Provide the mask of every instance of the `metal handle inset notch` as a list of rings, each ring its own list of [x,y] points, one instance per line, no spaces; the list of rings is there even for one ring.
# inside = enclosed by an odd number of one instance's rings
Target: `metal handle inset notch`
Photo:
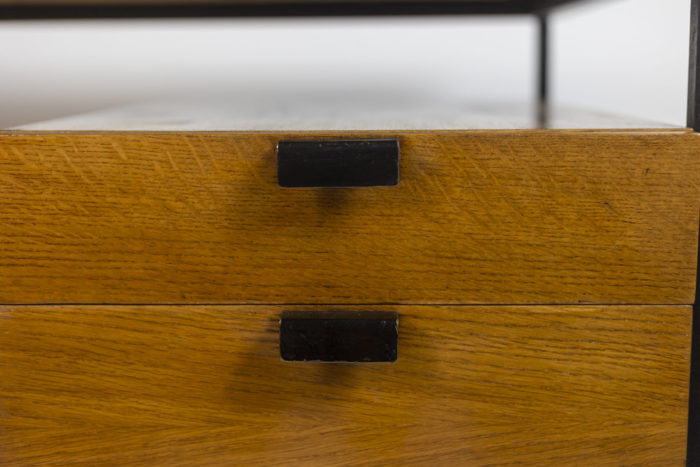
[[[398,332],[398,317],[396,313],[380,312],[283,312],[280,325],[280,348],[281,358],[286,361],[356,362],[394,362],[397,358]]]
[[[280,141],[277,146],[278,164],[278,184],[283,187],[360,187],[397,185],[399,181],[399,145],[397,139],[380,139],[376,140],[354,140]]]

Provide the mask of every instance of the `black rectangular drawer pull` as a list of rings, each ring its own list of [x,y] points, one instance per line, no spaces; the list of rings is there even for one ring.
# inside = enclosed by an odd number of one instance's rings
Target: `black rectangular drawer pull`
[[[282,360],[289,361],[352,362],[394,362],[397,358],[398,332],[398,317],[396,313],[386,312],[339,312],[335,311],[311,312],[287,311],[282,314],[280,325],[280,352]]]
[[[399,181],[399,144],[397,139],[378,139],[374,140],[326,140],[280,141],[277,146],[278,166],[278,184],[282,187],[360,187],[397,185]]]

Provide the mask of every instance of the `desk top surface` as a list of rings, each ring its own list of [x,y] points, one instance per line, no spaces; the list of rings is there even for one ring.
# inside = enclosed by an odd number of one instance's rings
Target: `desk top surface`
[[[667,129],[678,128],[669,125],[637,119],[615,116],[599,112],[566,108],[555,108],[550,111],[547,125],[541,125],[535,106],[524,103],[480,103],[461,100],[457,98],[395,95],[387,93],[355,93],[347,91],[338,93],[242,92],[180,100],[167,99],[150,101],[18,126],[11,130],[52,131],[169,131],[178,132],[201,131],[310,131],[491,130],[511,130],[544,128],[559,129]]]

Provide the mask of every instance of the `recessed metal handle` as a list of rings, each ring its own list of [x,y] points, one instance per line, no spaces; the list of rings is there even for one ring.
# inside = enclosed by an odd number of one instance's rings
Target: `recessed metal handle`
[[[289,361],[354,362],[394,362],[397,358],[398,332],[398,317],[396,313],[384,312],[310,312],[288,311],[282,314],[280,325],[280,352],[282,360]]]
[[[399,144],[397,139],[377,139],[375,140],[325,140],[303,141],[280,141],[277,146],[278,164],[278,184],[283,187],[360,187],[397,185],[399,181]]]

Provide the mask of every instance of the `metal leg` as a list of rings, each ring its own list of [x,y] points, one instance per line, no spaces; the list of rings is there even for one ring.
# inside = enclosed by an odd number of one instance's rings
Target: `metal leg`
[[[700,375],[700,309],[696,292],[695,304],[693,306],[692,340],[690,382],[689,407],[687,443],[687,460],[686,465],[691,467],[700,465],[700,412]]]
[[[700,74],[698,55],[700,48],[698,45],[698,36],[700,24],[700,0],[691,0],[691,18],[690,41],[689,73],[688,86],[688,102],[687,125],[696,131],[700,131],[700,91],[698,77]]]
[[[700,465],[700,302],[700,270],[696,277],[696,291],[693,308],[693,319],[690,382],[688,427],[687,450],[687,456],[686,465],[691,466]],[[698,79],[700,75],[699,65],[700,61],[698,54],[700,52],[699,39],[700,15],[700,0],[691,0],[690,61],[689,59],[688,101],[687,126],[696,131],[700,131],[700,83]],[[700,157],[697,153],[694,157]]]
[[[538,52],[537,115],[537,120],[539,128],[546,128],[548,124],[549,102],[549,40],[548,11],[541,11],[536,14],[538,25]]]

